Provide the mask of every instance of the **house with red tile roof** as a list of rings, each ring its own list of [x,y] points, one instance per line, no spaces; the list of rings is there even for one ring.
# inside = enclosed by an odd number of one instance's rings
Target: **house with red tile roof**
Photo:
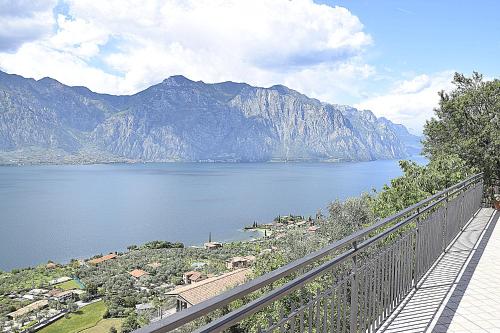
[[[173,290],[167,293],[167,295],[176,296],[177,300],[177,304],[176,308],[178,312],[222,293],[227,290],[242,284],[248,279],[252,270],[248,268],[243,269],[239,269],[223,274],[219,276],[211,277],[199,282],[181,286],[179,286]]]
[[[206,279],[206,275],[205,277],[202,273],[195,271],[190,271],[183,274],[183,278],[184,284],[189,284],[198,282],[203,280]]]
[[[110,253],[110,254],[97,258],[89,260],[88,263],[96,265],[104,262],[109,260],[117,258],[117,254],[115,253]]]
[[[128,273],[132,276],[137,279],[139,279],[143,277],[148,275],[148,273],[143,270],[139,269],[135,269]]]

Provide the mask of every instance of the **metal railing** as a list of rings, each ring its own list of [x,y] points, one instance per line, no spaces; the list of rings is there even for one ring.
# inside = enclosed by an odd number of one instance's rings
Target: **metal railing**
[[[482,174],[477,174],[459,183],[366,228],[358,231],[315,252],[215,297],[193,306],[136,331],[138,333],[155,333],[175,331],[184,332],[218,332],[226,330],[240,332],[375,332],[413,288],[418,288],[421,279],[443,252],[448,248],[481,206],[483,187]]]

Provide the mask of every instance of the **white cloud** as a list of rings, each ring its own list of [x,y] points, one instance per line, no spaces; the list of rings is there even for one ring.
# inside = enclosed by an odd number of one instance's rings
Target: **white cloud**
[[[369,87],[375,85],[381,74],[365,60],[365,51],[373,43],[359,19],[345,8],[317,4],[310,0],[157,0],[145,1],[133,0],[87,1],[67,0],[63,2],[66,11],[53,14],[55,0],[41,0],[36,2],[0,0],[0,69],[25,76],[37,78],[49,76],[69,85],[84,85],[97,92],[116,93],[134,93],[173,75],[182,74],[192,79],[213,82],[231,80],[262,86],[282,84],[323,101],[335,103],[348,103],[361,100],[356,107],[374,110],[376,114],[404,124],[418,133],[437,105],[439,90],[451,88],[451,72],[419,75],[409,80],[397,82],[388,93],[369,97]]]
[[[52,37],[47,43],[54,49],[61,51],[67,52],[72,55],[86,59],[88,59],[99,54],[99,48],[107,43],[109,35],[106,31],[97,27],[91,22],[77,18],[73,20],[59,14],[57,18],[57,24],[59,28],[59,32]]]
[[[428,75],[419,75],[410,80],[397,82],[394,87],[389,93],[369,98],[355,105],[356,108],[372,110],[377,116],[383,116],[397,123],[403,124],[417,134],[421,133],[426,120],[432,117],[434,113],[433,109],[437,107],[439,99],[438,92],[442,90],[450,90],[453,86],[451,82],[453,77],[453,71],[446,71]]]
[[[29,77],[34,77],[38,79],[47,76],[49,76],[69,85],[84,85],[90,82],[92,87],[98,91],[103,91],[110,87],[119,86],[119,78],[89,66],[84,61],[77,57],[69,55],[65,52],[56,50],[39,42],[24,44],[15,55],[0,56],[0,63],[8,68],[15,66],[22,63],[22,68],[12,72]]]
[[[53,17],[52,10],[56,3],[56,0],[40,0],[36,1],[20,0],[16,1],[0,0],[0,52],[12,52],[25,42],[35,40],[46,35],[51,31],[53,24]]]
[[[145,1],[121,0],[108,1],[94,0],[81,1],[67,0],[68,16],[58,15],[52,18],[55,29],[53,34],[25,43],[14,53],[0,53],[0,69],[31,77],[51,76],[67,84],[85,85],[96,91],[112,93],[133,93],[172,75],[181,74],[193,79],[214,82],[226,80],[243,81],[256,85],[267,86],[280,83],[315,97],[334,102],[347,95],[358,96],[363,80],[374,73],[375,69],[364,61],[363,54],[372,41],[358,18],[344,8],[317,4],[310,0],[191,0]]]

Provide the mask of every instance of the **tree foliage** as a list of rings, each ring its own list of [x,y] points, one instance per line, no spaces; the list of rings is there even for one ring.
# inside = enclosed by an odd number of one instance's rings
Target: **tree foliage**
[[[325,219],[323,219],[317,224],[320,226],[319,233],[329,243],[341,239],[362,228],[368,226],[374,222],[374,216],[370,206],[371,199],[368,194],[364,194],[360,197],[356,198],[349,198],[342,202],[337,200],[329,204],[328,209],[329,216]]]
[[[122,331],[123,333],[130,332],[139,328],[140,326],[137,316],[133,311],[124,321],[122,327]]]
[[[467,77],[462,74],[456,73],[453,80],[455,89],[450,92],[440,91],[440,97],[439,106],[435,111],[436,118],[433,118],[426,123],[424,131],[425,136],[424,145],[424,154],[432,160],[456,156],[465,162],[467,167],[477,169],[484,172],[486,182],[494,178],[500,178],[500,80],[496,79],[489,81],[484,81],[482,75],[475,72],[471,77]]]
[[[400,166],[404,174],[391,180],[390,185],[385,185],[381,191],[375,195],[371,197],[371,206],[376,216],[381,217],[386,217],[396,213],[440,191],[457,183],[467,177],[477,172],[477,169],[468,167],[465,162],[456,155],[436,155],[427,165],[422,166],[412,161],[400,161]]]
[[[184,248],[184,244],[179,242],[172,243],[167,241],[157,240],[153,241],[152,241],[145,243],[142,247],[142,248],[147,249],[159,249],[178,248]]]

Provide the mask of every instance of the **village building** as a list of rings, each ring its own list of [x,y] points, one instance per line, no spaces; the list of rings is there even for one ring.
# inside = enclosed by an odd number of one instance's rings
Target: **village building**
[[[161,266],[161,263],[157,262],[153,262],[148,264],[147,265],[147,266],[155,269]]]
[[[196,283],[178,287],[167,293],[167,295],[176,296],[177,300],[176,311],[180,311],[218,295],[229,289],[242,284],[248,279],[248,275],[251,273],[251,269],[248,268],[244,269],[240,269],[214,277],[208,278],[198,283]]]
[[[49,262],[46,266],[47,269],[53,269],[57,267],[58,266],[54,263],[53,262]]]
[[[315,225],[311,226],[306,230],[309,232],[314,233],[319,230],[319,227],[317,226],[313,226]]]
[[[201,273],[196,271],[190,271],[183,274],[183,280],[184,284],[189,284],[199,282],[207,278]]]
[[[255,256],[249,255],[251,256],[246,256],[242,257],[240,256],[231,258],[226,264],[227,268],[231,270],[242,268],[246,268],[250,266],[251,264],[255,262],[256,258]]]
[[[44,295],[48,297],[50,298],[53,297],[63,291],[64,290],[58,289],[51,289],[53,290],[49,290],[49,292]]]
[[[36,296],[44,294],[48,292],[48,290],[44,289],[43,289],[35,288],[37,289],[33,289],[28,292],[28,294],[32,295],[36,295]]]
[[[72,278],[70,277],[65,276],[61,277],[54,279],[49,282],[50,285],[53,285],[66,282],[72,280]]]
[[[210,250],[216,249],[218,248],[222,248],[223,244],[219,242],[206,242],[208,243],[204,243],[204,248]]]
[[[58,289],[53,289],[49,291],[46,294],[46,296],[50,298],[59,293],[63,291],[64,290]]]
[[[61,302],[65,302],[73,298],[74,295],[72,290],[63,291],[57,290],[55,291],[57,292],[52,293],[52,297],[51,295],[50,298],[56,301]]]
[[[47,306],[48,306],[48,300],[39,300],[15,311],[7,314],[7,317],[11,319],[17,320],[17,319],[26,315],[31,312],[41,309]]]
[[[148,275],[148,273],[143,270],[139,269],[135,269],[128,273],[132,276],[137,279],[140,279]]]
[[[270,249],[264,249],[258,254],[261,255],[266,255],[271,253],[273,251]]]
[[[299,226],[303,226],[307,224],[307,221],[303,220],[298,222],[294,225],[301,227]]]
[[[88,263],[95,265],[102,263],[109,260],[117,258],[117,254],[115,253],[110,253],[110,254],[97,258],[89,260]]]
[[[207,265],[205,262],[195,262],[191,264],[191,268],[195,269],[193,270],[197,270],[201,269]]]
[[[271,246],[270,248],[265,249],[260,252],[260,255],[264,255],[269,254],[273,252],[275,252],[279,249],[275,246]]]
[[[141,304],[137,304],[135,307],[136,313],[140,314],[140,313],[153,309],[154,307],[152,303],[143,303]]]
[[[74,295],[79,296],[85,294],[86,292],[85,290],[77,289],[73,289],[71,290]]]

